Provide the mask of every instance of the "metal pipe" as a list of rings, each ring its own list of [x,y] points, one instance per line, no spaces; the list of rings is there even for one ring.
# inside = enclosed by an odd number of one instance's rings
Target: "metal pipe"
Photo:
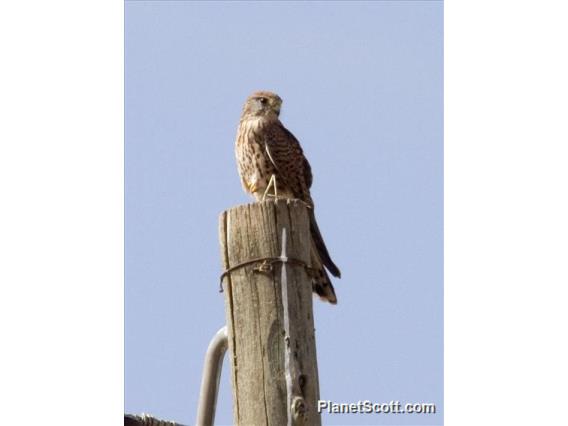
[[[223,359],[228,346],[227,326],[223,326],[214,336],[209,345],[206,353],[198,406],[196,424],[198,426],[212,426],[214,422],[219,385],[222,367]]]

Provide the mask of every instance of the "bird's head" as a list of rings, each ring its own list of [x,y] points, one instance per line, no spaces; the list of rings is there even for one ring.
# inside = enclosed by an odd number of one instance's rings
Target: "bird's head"
[[[250,118],[271,117],[276,119],[279,115],[282,103],[282,99],[277,94],[266,91],[260,91],[254,93],[248,97],[243,108],[242,117],[243,119]]]

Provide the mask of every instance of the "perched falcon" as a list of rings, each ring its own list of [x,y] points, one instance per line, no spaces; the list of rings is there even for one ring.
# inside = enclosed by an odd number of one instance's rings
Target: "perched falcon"
[[[272,194],[280,198],[294,198],[302,200],[309,206],[310,228],[312,238],[311,261],[313,291],[324,300],[336,305],[337,301],[334,289],[326,270],[336,277],[340,277],[340,270],[331,259],[320,232],[314,214],[314,206],[310,193],[312,181],[311,167],[304,155],[300,144],[293,134],[284,127],[278,118],[282,102],[279,96],[271,92],[261,91],[253,94],[246,100],[240,120],[236,141],[236,154],[238,169],[244,189],[258,200],[263,200],[272,188]]]

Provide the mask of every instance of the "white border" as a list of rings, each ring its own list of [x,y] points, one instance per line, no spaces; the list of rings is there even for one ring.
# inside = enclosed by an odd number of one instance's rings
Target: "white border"
[[[551,1],[533,2],[518,1],[447,1],[445,8],[445,390],[446,425],[510,424],[545,425],[567,424],[566,395],[568,355],[566,334],[568,293],[568,175],[567,138],[568,72],[566,49],[567,31],[565,3]]]
[[[0,352],[0,424],[122,424],[123,400],[123,4],[119,1],[43,1],[3,2],[0,14],[0,36],[2,64],[0,68],[0,265],[0,321],[2,345]]]

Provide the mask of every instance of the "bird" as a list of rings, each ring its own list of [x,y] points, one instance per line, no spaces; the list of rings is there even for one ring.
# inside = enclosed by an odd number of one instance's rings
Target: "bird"
[[[237,165],[243,189],[258,201],[263,201],[268,197],[291,199],[299,199],[307,205],[309,213],[311,241],[310,255],[311,261],[310,273],[313,292],[323,300],[333,304],[337,304],[337,297],[327,271],[339,279],[342,273],[331,258],[316,221],[313,202],[310,192],[313,179],[311,167],[298,140],[281,122],[279,118],[282,102],[281,96],[269,91],[257,91],[250,95],[244,103],[238,127],[235,145]]]

